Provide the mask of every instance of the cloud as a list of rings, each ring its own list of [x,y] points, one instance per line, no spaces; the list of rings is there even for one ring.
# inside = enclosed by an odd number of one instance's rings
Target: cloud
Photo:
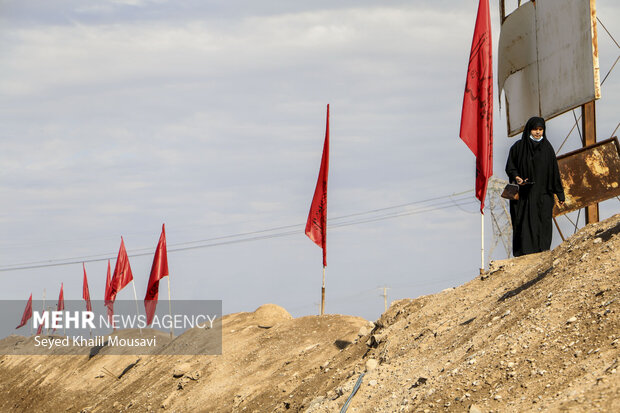
[[[302,232],[317,175],[325,130],[325,105],[331,103],[330,216],[345,215],[444,195],[473,187],[474,158],[458,137],[465,65],[469,53],[476,4],[450,1],[276,1],[107,1],[85,6],[83,1],[61,0],[50,2],[7,2],[0,20],[0,88],[3,99],[0,135],[1,261],[11,263],[115,251],[123,234],[130,250],[154,245],[163,221],[171,240],[182,242],[300,223],[299,236],[175,254],[169,258],[182,282],[174,287],[179,298],[199,294],[205,274],[196,269],[208,267],[219,280],[213,294],[229,300],[232,311],[264,304],[238,288],[241,279],[269,274],[271,285],[291,285],[289,277],[306,280],[289,288],[305,288],[321,254]],[[446,252],[454,255],[446,271],[471,264],[477,273],[478,249],[470,246],[480,227],[475,215],[452,209],[336,229],[330,237],[330,270],[344,283],[354,280],[361,289],[376,287],[378,269],[391,267],[380,276],[393,283],[411,273],[411,284],[430,274],[416,274],[417,263],[440,262]],[[496,168],[501,175],[504,153],[512,142],[503,138],[505,117],[496,116]],[[618,114],[602,105],[596,106],[601,128],[614,130]],[[45,279],[55,283],[67,272],[62,267],[49,270]],[[305,297],[305,292],[285,290],[275,294]],[[563,133],[564,125],[553,122],[554,136]],[[256,292],[256,298],[274,294],[269,289]],[[599,1],[600,11],[610,5]],[[264,272],[258,262],[271,266]]]

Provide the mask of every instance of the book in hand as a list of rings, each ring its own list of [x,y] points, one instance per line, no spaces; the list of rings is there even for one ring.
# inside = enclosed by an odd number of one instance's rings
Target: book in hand
[[[501,197],[506,199],[513,200],[518,200],[519,198],[519,185],[510,183],[508,183],[504,189],[501,195]]]

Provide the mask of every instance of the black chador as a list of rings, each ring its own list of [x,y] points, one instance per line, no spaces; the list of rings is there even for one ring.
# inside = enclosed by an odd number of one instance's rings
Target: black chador
[[[556,157],[552,146],[547,139],[544,118],[534,117],[528,120],[520,140],[511,147],[506,166],[506,172],[511,182],[520,184],[519,199],[510,201],[510,211],[513,229],[513,253],[515,257],[527,254],[539,252],[550,249],[552,238],[552,213],[554,205],[554,194],[556,194],[560,203],[564,202],[564,193],[561,181]]]

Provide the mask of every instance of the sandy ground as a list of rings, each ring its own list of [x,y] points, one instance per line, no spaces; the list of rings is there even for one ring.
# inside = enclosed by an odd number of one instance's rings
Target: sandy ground
[[[359,388],[349,403],[347,412],[526,412],[531,411],[620,412],[620,381],[617,371],[620,358],[620,214],[603,222],[585,227],[553,251],[493,263],[488,272],[459,287],[432,295],[394,302],[376,323],[356,317],[341,315],[310,316],[293,319],[285,309],[269,303],[252,312],[227,315],[222,320],[224,354],[212,356],[132,355],[109,355],[103,348],[94,355],[0,356],[0,412],[145,412],[149,411],[200,412],[337,412],[342,408],[358,382]],[[190,330],[174,340],[179,345],[206,347],[211,344],[199,332]],[[24,337],[12,336],[0,341],[0,347],[13,346]],[[136,331],[118,333],[135,337]]]

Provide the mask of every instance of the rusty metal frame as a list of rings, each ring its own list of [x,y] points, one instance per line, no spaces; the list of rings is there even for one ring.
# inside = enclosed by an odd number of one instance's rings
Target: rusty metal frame
[[[562,155],[557,157],[563,184],[565,189],[566,201],[564,206],[555,205],[553,215],[557,216],[589,206],[620,195],[620,144],[617,137],[613,137]],[[575,177],[579,177],[579,182],[575,182]]]

